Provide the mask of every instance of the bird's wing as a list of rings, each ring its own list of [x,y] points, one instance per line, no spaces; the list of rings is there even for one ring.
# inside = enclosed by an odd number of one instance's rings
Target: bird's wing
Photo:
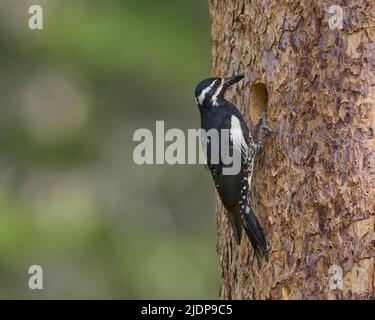
[[[250,142],[249,131],[245,122],[242,117],[239,117],[235,115],[231,115],[231,120],[230,118],[231,123],[230,128],[230,138],[234,149],[240,152],[243,158],[246,159],[248,158],[250,150]]]

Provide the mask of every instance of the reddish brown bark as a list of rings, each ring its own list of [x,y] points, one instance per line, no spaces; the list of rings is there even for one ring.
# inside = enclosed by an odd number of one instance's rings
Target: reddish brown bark
[[[374,132],[375,74],[375,1],[288,1],[210,0],[212,35],[212,66],[214,75],[221,76],[244,73],[248,79],[228,93],[228,98],[241,108],[250,125],[259,118],[261,109],[266,108],[269,125],[278,132],[266,139],[264,151],[258,156],[252,191],[253,206],[271,246],[269,263],[262,262],[258,268],[250,244],[245,240],[238,248],[233,242],[227,218],[219,201],[217,213],[218,233],[218,249],[222,279],[220,297],[238,299],[309,299],[374,298],[374,268],[375,156]],[[340,5],[343,10],[343,29],[330,29],[328,9],[331,4]],[[329,271],[332,266],[342,268],[343,276],[342,287],[334,290],[329,282]]]

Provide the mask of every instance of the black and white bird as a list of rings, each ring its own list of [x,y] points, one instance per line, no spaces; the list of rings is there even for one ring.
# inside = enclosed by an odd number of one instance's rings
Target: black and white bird
[[[234,239],[238,245],[241,243],[242,227],[244,228],[254,250],[257,259],[263,255],[268,262],[268,246],[261,227],[251,207],[249,191],[251,187],[251,181],[254,168],[255,155],[261,147],[266,133],[272,130],[265,125],[265,114],[251,132],[250,132],[239,110],[223,97],[228,88],[242,79],[242,75],[225,78],[209,78],[199,83],[195,91],[195,96],[201,117],[201,127],[206,133],[213,129],[219,130],[219,144],[212,144],[212,136],[208,135],[202,137],[203,147],[206,151],[207,165],[212,175],[217,191],[226,210],[232,227]],[[228,162],[223,160],[229,153],[233,156],[238,153],[242,165],[236,174],[224,174],[223,169],[228,167]],[[228,144],[225,140],[225,135],[220,134],[225,128],[229,134]],[[218,161],[213,161],[212,154],[218,155]],[[256,144],[253,140],[257,130],[258,138]]]

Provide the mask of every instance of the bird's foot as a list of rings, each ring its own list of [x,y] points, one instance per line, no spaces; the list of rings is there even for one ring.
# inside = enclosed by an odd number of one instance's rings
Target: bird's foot
[[[264,112],[263,111],[262,116],[258,123],[259,125],[258,140],[258,144],[262,145],[265,138],[268,134],[275,133],[275,131],[268,126],[266,120],[266,112]]]

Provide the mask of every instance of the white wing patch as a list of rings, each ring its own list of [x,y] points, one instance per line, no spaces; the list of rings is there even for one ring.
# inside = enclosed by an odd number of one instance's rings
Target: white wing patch
[[[239,151],[246,157],[247,157],[249,149],[244,138],[241,126],[240,121],[236,116],[232,115],[231,118],[231,127],[230,132],[233,145],[233,147]]]

